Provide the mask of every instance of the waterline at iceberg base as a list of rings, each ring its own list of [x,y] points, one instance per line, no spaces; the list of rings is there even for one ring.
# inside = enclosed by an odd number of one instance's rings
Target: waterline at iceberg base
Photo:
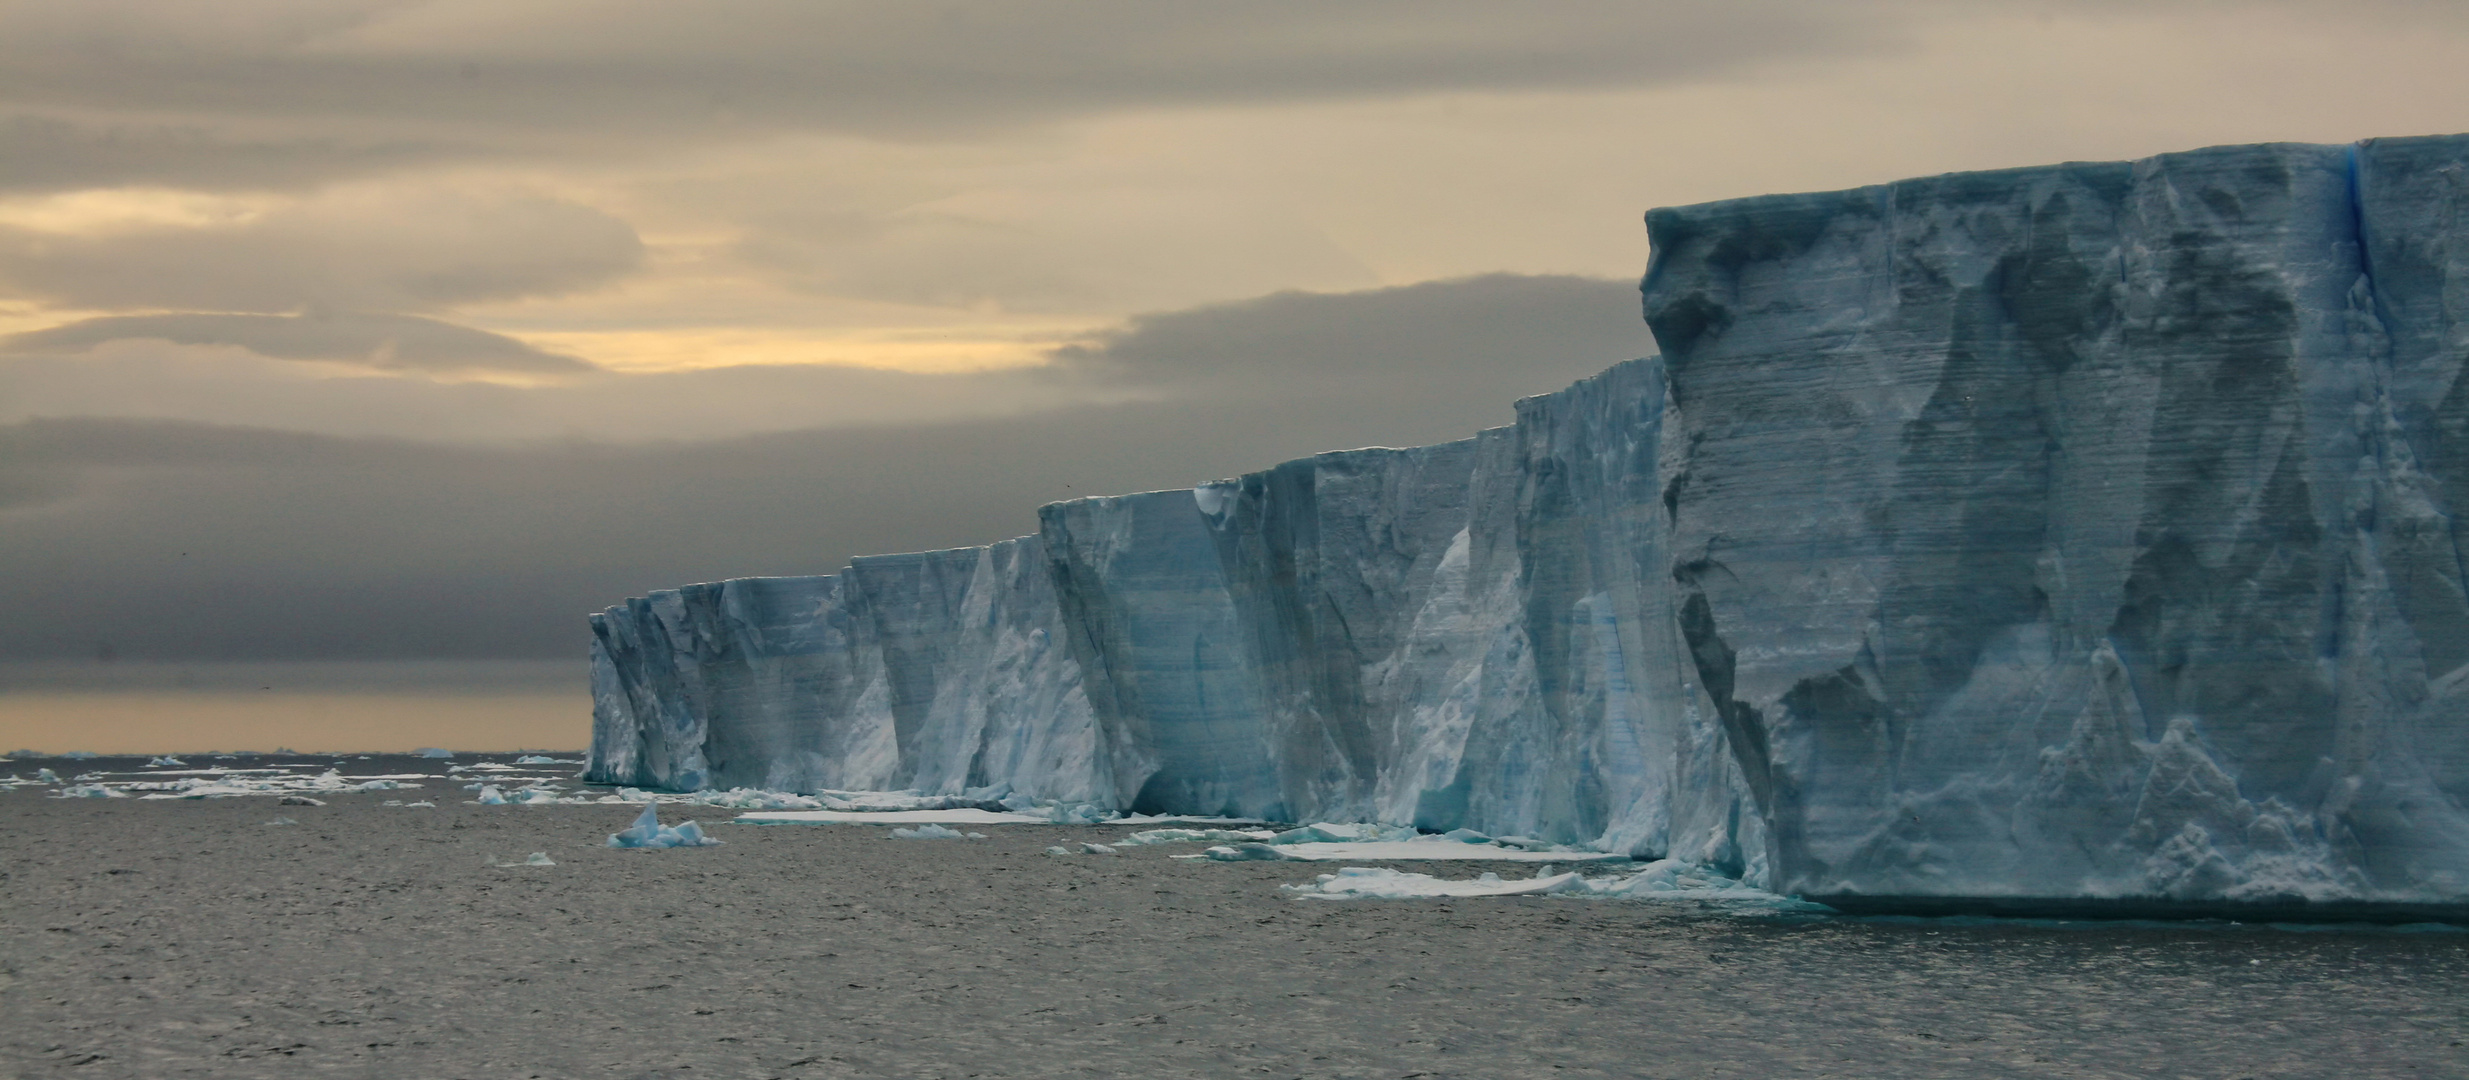
[[[1681,861],[1838,906],[2469,913],[2469,569],[2454,511],[2469,498],[2469,136],[2213,148],[2126,163],[2068,164],[1653,211],[1643,311],[1662,352],[1517,406],[1516,424],[1438,446],[1334,452],[1200,487],[1047,505],[1035,535],[982,548],[858,559],[836,576],[737,580],[653,594],[595,616],[593,781],[667,788],[979,790],[1156,812],[1467,828]]]

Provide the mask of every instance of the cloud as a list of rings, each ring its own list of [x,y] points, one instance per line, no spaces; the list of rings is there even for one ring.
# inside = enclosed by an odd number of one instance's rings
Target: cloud
[[[82,122],[50,116],[20,114],[0,117],[0,191],[40,192],[103,185],[179,185],[202,189],[299,189],[338,179],[366,176],[400,167],[506,154],[465,142],[409,137],[369,140],[344,132],[254,136],[224,132],[198,122],[176,123],[141,120]]]
[[[100,317],[0,338],[0,354],[82,353],[111,341],[158,340],[179,345],[237,347],[263,357],[286,360],[342,362],[387,370],[456,373],[576,374],[597,369],[584,361],[539,350],[512,338],[424,317],[340,311],[292,316],[199,313]]]
[[[164,159],[191,163],[180,183],[246,183],[275,176],[250,162],[274,157],[343,172],[403,153],[537,155],[656,140],[709,143],[793,130],[899,138],[938,137],[1126,108],[1305,101],[1463,90],[1551,89],[1676,83],[1807,56],[1871,53],[1893,46],[1905,19],[1892,4],[1751,0],[1722,5],[1573,0],[1506,6],[1471,0],[1273,0],[1237,5],[1174,0],[1102,0],[1063,6],[1021,2],[881,4],[843,0],[751,0],[703,7],[573,0],[515,5],[468,0],[307,5],[281,0],[215,4],[212,18],[173,0],[100,0],[72,5],[21,5],[0,14],[0,97],[55,153],[43,162],[0,167],[0,184],[85,186],[162,179]]]
[[[226,379],[181,381],[161,358],[113,360],[114,344],[72,364],[99,364],[87,388],[99,417],[39,419],[15,405],[0,428],[0,562],[1,656],[89,658],[103,641],[127,659],[581,656],[584,613],[653,588],[732,576],[831,572],[852,555],[983,543],[1034,530],[1036,506],[1055,499],[1188,485],[1332,448],[1441,442],[1513,420],[1512,398],[1549,391],[1643,350],[1628,282],[1498,276],[1347,295],[1291,295],[1147,318],[1042,370],[943,376],[839,370],[743,369],[658,376],[592,375],[565,386],[517,388],[386,377],[278,381],[288,362],[189,357]],[[490,442],[479,438],[607,414],[617,403],[634,410],[616,432],[630,441]],[[803,417],[805,430],[672,441]],[[261,428],[196,423],[196,418],[247,419]],[[14,368],[0,385],[41,385]]]
[[[1505,359],[1541,356],[1586,358],[1597,366],[1654,351],[1638,312],[1634,282],[1568,276],[1495,274],[1354,293],[1285,292],[1250,300],[1134,317],[1125,327],[1055,353],[1065,363],[1142,382],[1250,385],[1281,394],[1299,382],[1364,382],[1401,390],[1438,381],[1458,388],[1487,383],[1517,367]]]
[[[328,190],[308,199],[278,203],[264,212],[203,224],[99,221],[65,228],[0,225],[0,291],[65,307],[95,309],[166,308],[274,314],[316,308],[424,312],[448,305],[571,293],[605,284],[638,266],[644,246],[625,221],[577,203],[524,193],[496,194],[365,185]]]
[[[1076,406],[1202,400],[1251,408],[1301,394],[1348,401],[1357,426],[1328,436],[1357,442],[1442,439],[1503,418],[1506,404],[1651,350],[1630,282],[1562,276],[1490,276],[1332,295],[1285,293],[1237,303],[1143,316],[1097,339],[1054,349],[1045,367],[931,375],[831,365],[746,366],[648,374],[594,369],[497,335],[415,316],[109,316],[0,340],[0,423],[43,417],[94,416],[163,419],[327,434],[500,444],[563,438],[619,443],[714,438],[828,427],[886,427],[1012,416]],[[556,376],[532,385],[445,381],[293,362],[320,359],[369,366],[371,356],[409,374],[486,370]],[[1297,441],[1295,453],[1327,448]]]

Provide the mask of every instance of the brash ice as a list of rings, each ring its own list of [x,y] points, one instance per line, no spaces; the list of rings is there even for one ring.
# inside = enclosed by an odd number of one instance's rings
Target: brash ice
[[[1662,352],[1518,406],[1516,424],[1438,446],[1333,452],[1195,488],[1050,504],[1035,535],[983,548],[859,559],[835,577],[736,580],[653,594],[595,616],[593,781],[651,786],[996,791],[1147,811],[1477,829],[1666,859],[1804,896],[2143,898],[2167,902],[2469,902],[2469,568],[2456,519],[2469,494],[2469,136],[2213,148],[2125,163],[2069,164],[1653,211],[1643,310]]]

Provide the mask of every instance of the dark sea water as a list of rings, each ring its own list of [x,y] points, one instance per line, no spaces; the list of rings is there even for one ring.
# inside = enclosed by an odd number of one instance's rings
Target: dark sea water
[[[0,1077],[710,1077],[2465,1077],[2469,1065],[2469,934],[2450,927],[1823,917],[1730,914],[1676,903],[1555,898],[1325,902],[1280,891],[1326,866],[1175,861],[1187,848],[1126,848],[1119,856],[1046,856],[1050,843],[1119,837],[1124,827],[988,826],[986,841],[896,841],[880,826],[726,827],[721,848],[626,852],[601,845],[638,810],[628,805],[478,807],[444,767],[482,759],[288,757],[298,775],[424,775],[419,789],[315,794],[326,806],[278,805],[273,795],[200,800],[58,799],[33,786],[0,795]],[[735,811],[670,806],[663,818],[725,822]],[[116,758],[75,764],[95,772],[171,772]],[[1454,878],[1480,868],[1403,865]],[[539,850],[556,866],[506,866]],[[571,775],[565,764],[518,775]]]

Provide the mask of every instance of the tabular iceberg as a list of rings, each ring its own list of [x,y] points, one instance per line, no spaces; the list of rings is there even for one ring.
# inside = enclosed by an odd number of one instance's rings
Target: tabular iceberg
[[[1643,311],[1663,353],[1518,405],[1516,424],[1439,446],[1330,453],[1191,489],[1057,503],[1042,509],[1039,534],[985,548],[860,559],[836,577],[739,580],[660,593],[595,616],[593,780],[649,786],[998,792],[1151,811],[1478,829],[1686,862],[1779,891],[1815,897],[2126,899],[2184,903],[2469,904],[2469,572],[2450,510],[2469,499],[2469,137],[2216,148],[2137,161],[1951,175],[1837,193],[1764,197],[1652,212]]]

